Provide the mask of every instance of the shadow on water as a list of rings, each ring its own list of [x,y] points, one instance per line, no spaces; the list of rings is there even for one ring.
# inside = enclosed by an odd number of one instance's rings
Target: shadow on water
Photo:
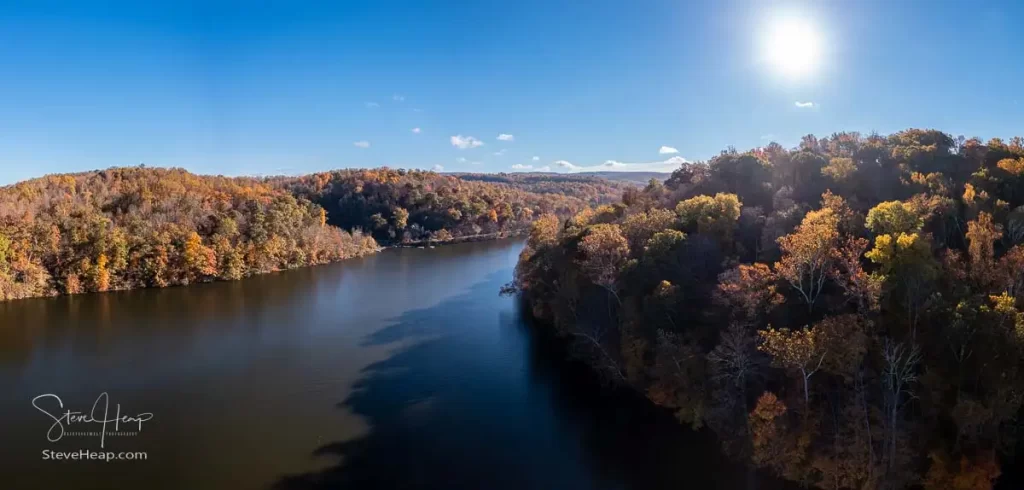
[[[692,432],[636,396],[602,390],[582,366],[567,362],[559,347],[537,336],[510,299],[497,297],[498,288],[511,272],[502,271],[475,285],[466,293],[428,308],[411,311],[363,340],[369,345],[402,344],[392,356],[365,368],[353,391],[338,407],[366,418],[372,430],[361,438],[330,443],[315,450],[313,457],[337,459],[337,464],[320,471],[285,477],[276,484],[277,489],[430,488],[460,489],[533,488],[623,489],[630,488],[770,488],[744,469],[723,459],[709,435]]]

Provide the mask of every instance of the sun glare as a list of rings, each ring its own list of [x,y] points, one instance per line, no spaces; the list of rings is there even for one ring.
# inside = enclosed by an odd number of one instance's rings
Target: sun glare
[[[797,17],[787,17],[774,20],[768,27],[763,43],[764,55],[767,61],[779,72],[786,77],[795,78],[803,78],[812,74],[819,64],[821,45],[820,36],[812,23],[805,19]]]

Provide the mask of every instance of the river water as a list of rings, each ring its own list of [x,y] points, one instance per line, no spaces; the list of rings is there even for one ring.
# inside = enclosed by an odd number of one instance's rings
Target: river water
[[[0,303],[0,489],[314,489],[327,488],[550,489],[768,488],[749,473],[725,461],[707,436],[689,431],[646,403],[596,387],[587,373],[546,342],[539,341],[512,299],[498,296],[499,287],[510,280],[522,242],[509,240],[425,249],[390,249],[376,255],[332,265],[257,277],[238,282]],[[55,461],[53,452],[146,452],[145,461]],[[99,398],[95,418],[140,417],[149,421],[100,424],[78,419],[54,421],[68,411],[90,413]]]

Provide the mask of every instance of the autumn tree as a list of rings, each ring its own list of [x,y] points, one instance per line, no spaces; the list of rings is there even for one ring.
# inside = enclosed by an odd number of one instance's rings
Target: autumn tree
[[[634,255],[641,255],[647,242],[654,234],[672,228],[677,217],[672,211],[665,209],[653,209],[648,211],[635,213],[625,217],[621,225],[623,235],[627,240]]]
[[[827,352],[820,336],[813,328],[807,328],[792,330],[785,328],[776,330],[770,327],[766,330],[759,331],[762,343],[758,348],[771,356],[773,365],[799,374],[803,389],[805,409],[810,409],[810,378],[818,372],[825,360]]]
[[[778,279],[775,273],[765,264],[756,263],[751,265],[741,264],[719,275],[719,281],[713,297],[715,302],[729,312],[732,318],[748,324],[754,323],[766,314],[769,309],[783,302],[784,298],[777,291],[777,283]]]
[[[629,246],[618,225],[610,224],[598,224],[590,227],[578,246],[584,257],[580,260],[580,267],[593,283],[602,287],[618,300],[617,285],[619,272],[626,262],[629,252]]]
[[[994,244],[1002,235],[1001,227],[993,222],[991,214],[982,211],[976,219],[967,224],[966,238],[969,244],[968,248],[971,276],[977,285],[984,290],[989,289],[993,283],[998,281],[999,274],[996,269],[997,264],[995,259]]]
[[[864,255],[879,266],[877,279],[886,283],[890,293],[902,298],[907,320],[912,332],[916,332],[916,327],[920,314],[921,307],[928,294],[932,283],[938,274],[937,263],[932,256],[930,245],[918,234],[901,233],[895,236],[888,234],[876,236],[874,248]]]
[[[684,229],[715,237],[724,245],[731,245],[734,230],[741,211],[741,203],[735,194],[718,193],[714,197],[706,196],[698,196],[678,203],[675,210]]]
[[[918,211],[909,204],[898,201],[891,201],[878,204],[868,212],[865,225],[877,235],[894,235],[915,233],[920,230],[923,223]]]
[[[787,281],[798,292],[811,312],[827,280],[835,271],[836,253],[840,238],[838,228],[839,221],[831,209],[825,209],[808,212],[795,232],[777,239],[783,254],[782,260],[775,264],[775,268],[780,277]]]

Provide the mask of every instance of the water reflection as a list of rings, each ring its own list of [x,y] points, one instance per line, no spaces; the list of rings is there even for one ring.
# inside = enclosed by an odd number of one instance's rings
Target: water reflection
[[[169,289],[0,303],[0,415],[4,419],[0,455],[0,488],[192,489],[333,488],[750,488],[744,472],[720,459],[713,444],[635,398],[600,390],[586,371],[564,361],[564,354],[537,340],[511,300],[496,293],[511,276],[521,243],[505,241],[428,249],[396,250],[336,265],[258,277],[245,281]],[[89,445],[78,439],[51,446],[44,438],[49,422],[31,407],[30,400],[41,393],[58,393],[71,407],[88,407],[101,391],[131,412],[153,412],[154,419],[136,441],[116,441],[115,450],[146,450],[150,460],[125,464],[42,462],[41,449],[76,450]]]
[[[721,459],[705,435],[689,432],[664,413],[629,395],[602,391],[587,371],[564,361],[564,353],[538,341],[515,308],[494,308],[494,295],[511,271],[499,271],[463,295],[430,308],[407,312],[391,325],[367,337],[366,344],[415,342],[387,359],[368,366],[340,407],[365,417],[372,429],[365,437],[324,444],[313,455],[334,457],[339,463],[330,469],[282,478],[277,487],[281,489],[374,488],[591,488],[753,488],[744,471]]]

